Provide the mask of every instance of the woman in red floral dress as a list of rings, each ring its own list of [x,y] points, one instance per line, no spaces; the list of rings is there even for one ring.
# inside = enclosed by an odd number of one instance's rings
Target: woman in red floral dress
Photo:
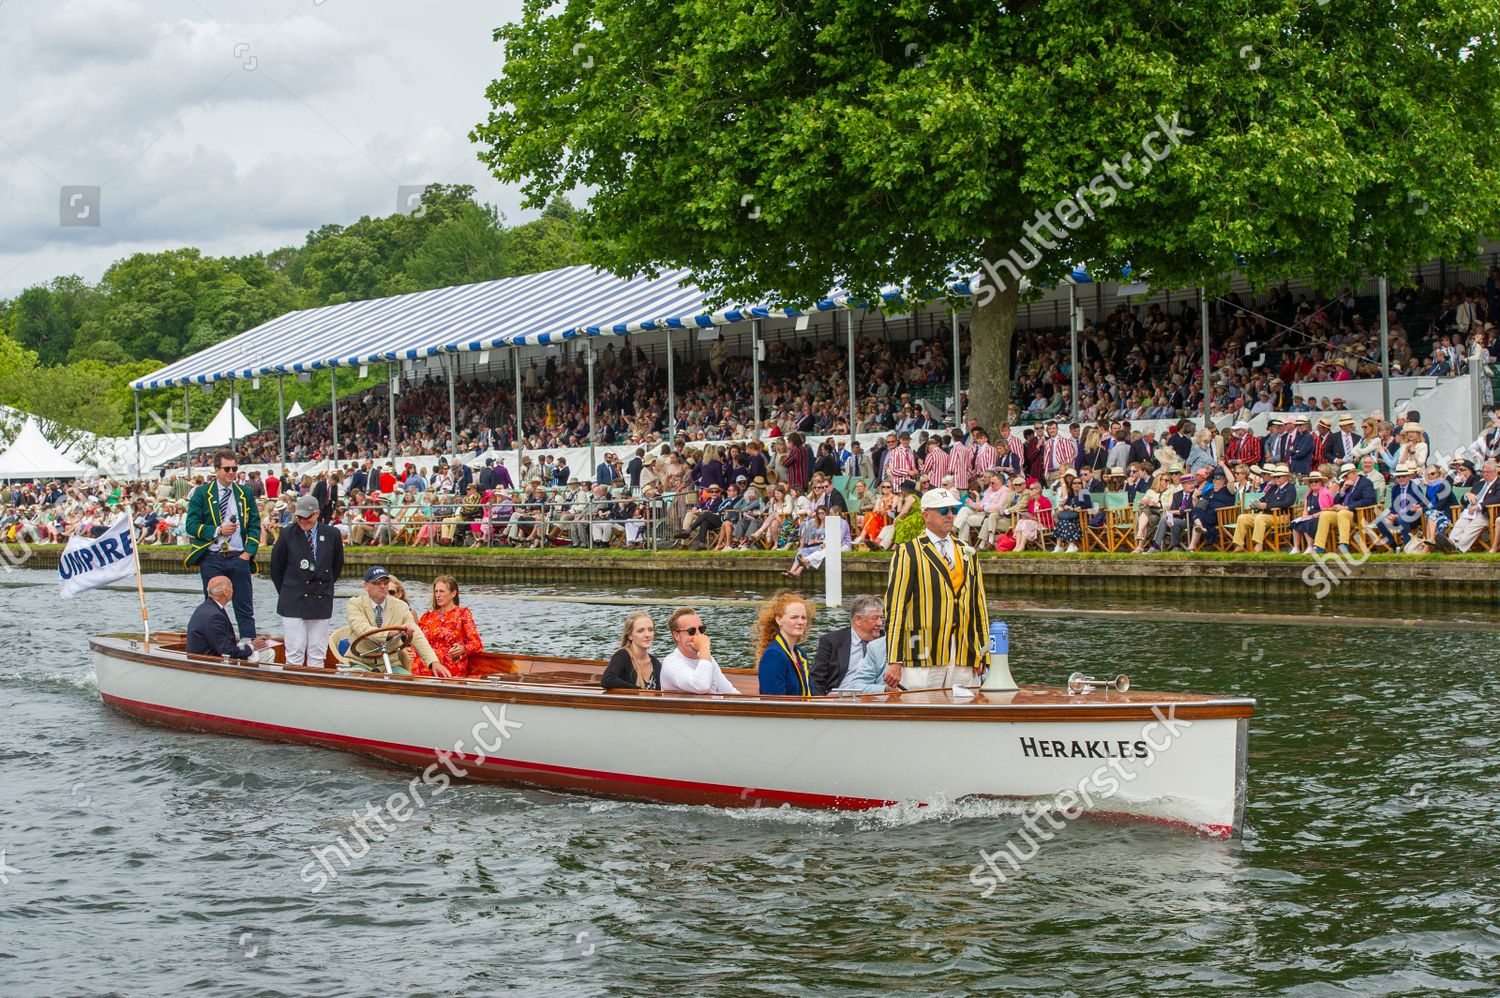
[[[455,677],[467,676],[469,672],[468,659],[471,654],[483,649],[482,642],[469,609],[461,607],[457,580],[453,576],[442,575],[435,578],[433,585],[433,609],[420,616],[419,626],[436,654],[446,663]],[[417,675],[430,675],[429,669],[417,662],[411,671]]]

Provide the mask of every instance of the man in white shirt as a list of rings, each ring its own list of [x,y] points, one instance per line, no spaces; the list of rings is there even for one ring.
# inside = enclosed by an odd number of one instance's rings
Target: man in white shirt
[[[662,661],[660,684],[661,691],[702,694],[735,694],[739,692],[727,679],[711,654],[711,643],[698,612],[691,608],[680,608],[669,617],[669,629],[677,648]]]

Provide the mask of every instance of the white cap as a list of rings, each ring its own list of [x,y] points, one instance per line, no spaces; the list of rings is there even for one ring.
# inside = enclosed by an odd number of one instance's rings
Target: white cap
[[[944,488],[935,488],[928,491],[921,496],[921,505],[924,510],[929,509],[958,506],[962,505],[960,498],[951,490]]]
[[[1249,423],[1242,420],[1233,424],[1232,430],[1249,430],[1251,428]]]

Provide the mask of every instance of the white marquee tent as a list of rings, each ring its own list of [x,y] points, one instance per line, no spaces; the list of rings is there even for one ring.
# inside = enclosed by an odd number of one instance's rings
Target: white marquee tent
[[[43,436],[34,418],[28,416],[22,428],[0,458],[0,480],[64,478],[95,476],[95,470],[66,458]]]

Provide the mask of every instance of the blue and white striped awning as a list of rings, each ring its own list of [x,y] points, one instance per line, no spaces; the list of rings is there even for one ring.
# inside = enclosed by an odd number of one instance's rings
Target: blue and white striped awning
[[[686,270],[672,270],[655,277],[620,278],[584,265],[529,275],[291,312],[164,367],[130,384],[139,390],[403,360],[519,345],[551,344],[579,337],[622,335],[656,330],[707,327],[753,319],[785,319],[822,311],[868,307],[870,303],[840,290],[803,307],[737,306],[706,312],[705,297]],[[971,295],[970,281],[955,279],[948,290],[957,295]],[[901,291],[892,287],[882,291],[883,302],[901,302]],[[1072,279],[1089,280],[1080,266]]]
[[[704,311],[705,296],[684,270],[672,270],[655,277],[620,278],[584,265],[536,274],[304,310],[286,314],[131,382],[132,388],[143,389],[325,369],[519,345],[554,343],[582,336],[620,335],[658,329],[703,327],[755,318],[778,318],[865,304],[838,293],[803,309],[735,306],[712,312]],[[889,300],[900,297],[893,289],[883,296]]]

